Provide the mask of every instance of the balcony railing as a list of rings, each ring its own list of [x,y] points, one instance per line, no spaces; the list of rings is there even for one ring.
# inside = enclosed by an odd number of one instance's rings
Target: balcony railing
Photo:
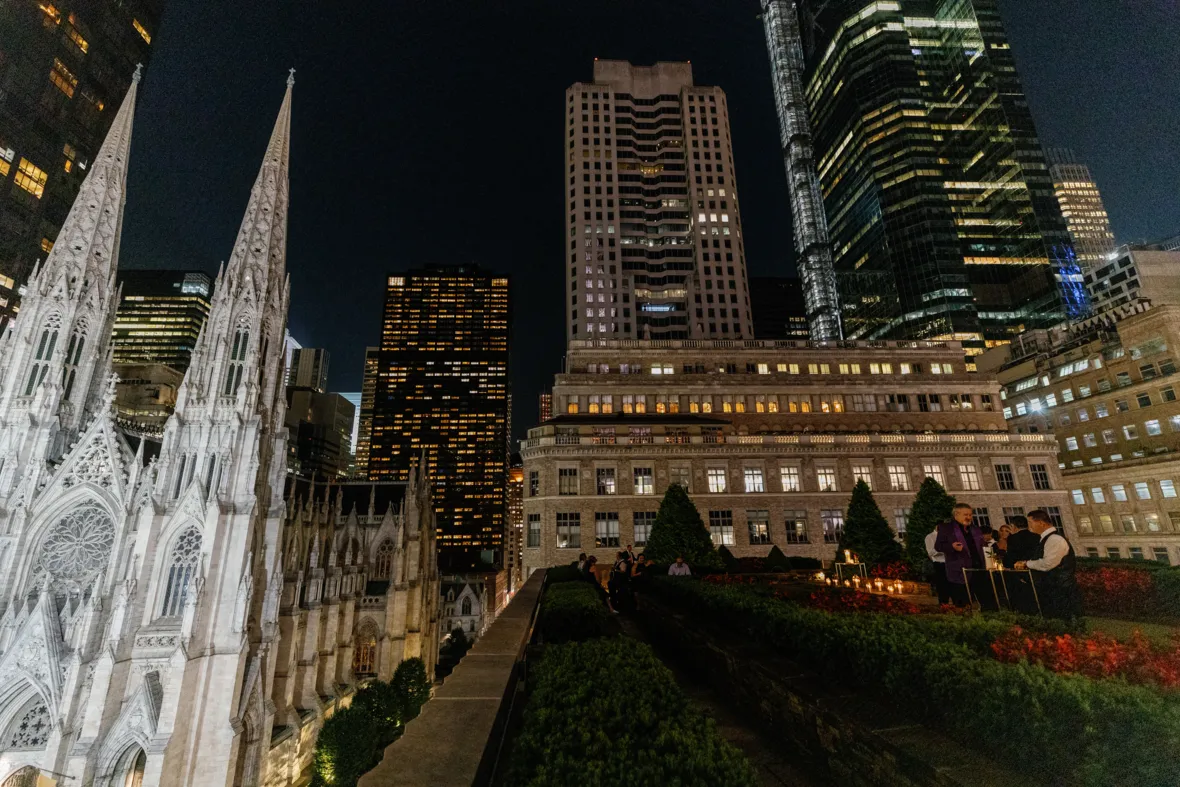
[[[734,445],[785,445],[894,444],[939,444],[1024,443],[1051,444],[1056,442],[1052,434],[1013,434],[1005,432],[981,433],[894,434],[890,433],[858,434],[724,435],[652,435],[634,436],[618,435],[612,444],[621,445],[727,444]],[[608,442],[600,436],[557,435],[559,436],[530,437],[520,442],[525,449],[559,445],[601,445]]]

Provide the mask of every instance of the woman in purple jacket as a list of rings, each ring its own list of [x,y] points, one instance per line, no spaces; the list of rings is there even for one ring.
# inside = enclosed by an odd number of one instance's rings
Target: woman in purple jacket
[[[973,509],[969,504],[959,503],[952,509],[952,519],[939,525],[935,546],[936,550],[945,555],[948,586],[952,600],[958,606],[968,606],[969,598],[962,569],[983,569],[986,565],[984,557],[983,537],[979,527],[973,524]]]

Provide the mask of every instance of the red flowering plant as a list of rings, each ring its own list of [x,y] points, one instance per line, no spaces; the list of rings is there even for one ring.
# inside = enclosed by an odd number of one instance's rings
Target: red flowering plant
[[[831,613],[856,612],[864,612],[911,615],[920,613],[920,609],[915,605],[905,600],[890,596],[857,591],[848,591],[825,588],[812,593],[808,598],[807,606]]]
[[[1143,570],[1113,566],[1102,566],[1095,568],[1087,568],[1076,573],[1076,582],[1083,596],[1084,607],[1088,610],[1122,616],[1126,615],[1138,617],[1151,615],[1156,605],[1156,589],[1151,574]]]
[[[915,576],[914,572],[905,561],[898,560],[883,564],[874,565],[868,570],[871,577],[875,578],[879,577],[885,579],[909,581],[918,581],[920,577]]]
[[[1122,678],[1131,683],[1173,688],[1180,687],[1180,637],[1174,638],[1172,644],[1166,647],[1155,646],[1137,630],[1129,641],[1120,641],[1099,632],[1082,638],[1066,634],[1056,636],[1026,632],[1016,625],[992,644],[992,653],[998,661],[1012,663],[1026,661],[1044,666],[1054,672],[1079,674],[1094,679]]]

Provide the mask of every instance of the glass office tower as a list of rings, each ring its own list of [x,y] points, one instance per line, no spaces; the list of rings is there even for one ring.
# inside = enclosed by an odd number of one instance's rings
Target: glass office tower
[[[1081,278],[1069,246],[1069,237],[994,0],[909,0],[803,3],[807,95],[847,337],[958,339],[974,354],[1027,328],[1053,324],[1085,307],[1078,300]]]

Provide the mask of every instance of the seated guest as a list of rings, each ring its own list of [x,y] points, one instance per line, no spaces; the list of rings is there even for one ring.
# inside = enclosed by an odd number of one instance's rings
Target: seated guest
[[[1040,537],[1038,554],[1031,559],[1017,562],[1016,569],[1030,569],[1043,616],[1070,621],[1082,616],[1081,595],[1076,583],[1076,559],[1072,546],[1053,524],[1047,512],[1038,509],[1028,513],[1028,529]]]
[[[691,571],[688,565],[685,563],[682,555],[678,555],[675,562],[669,567],[668,574],[670,576],[691,576]]]

